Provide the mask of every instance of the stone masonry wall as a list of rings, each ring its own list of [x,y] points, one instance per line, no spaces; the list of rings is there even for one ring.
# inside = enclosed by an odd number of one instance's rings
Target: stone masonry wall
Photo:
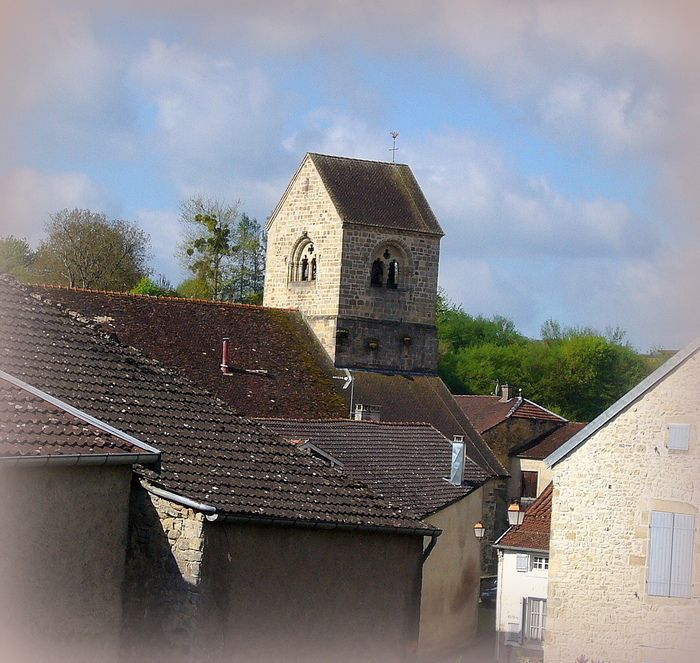
[[[696,354],[595,434],[564,461],[555,466],[545,663],[573,662],[580,656],[616,663],[688,663],[696,660],[700,642],[700,538],[697,533],[700,504],[700,455],[700,359]],[[646,595],[650,512],[654,510],[696,515],[692,598],[673,598]],[[693,426],[689,451],[668,451],[666,426],[671,423],[688,423]]]
[[[178,662],[207,660],[197,640],[198,621],[201,616],[203,600],[201,574],[204,548],[204,517],[201,513],[153,495],[134,482],[131,493],[129,542],[127,554],[123,637],[124,649],[124,661],[139,660]]]
[[[335,320],[337,316],[341,278],[342,225],[332,202],[311,159],[306,158],[292,183],[280,208],[273,217],[268,227],[264,305],[272,307],[299,308],[325,348],[333,358],[335,345]],[[305,234],[314,244],[314,255],[317,260],[317,276],[316,280],[298,281],[289,280],[294,247]]]

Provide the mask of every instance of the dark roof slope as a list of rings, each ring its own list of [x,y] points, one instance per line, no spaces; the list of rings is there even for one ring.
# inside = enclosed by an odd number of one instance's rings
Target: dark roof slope
[[[500,396],[492,395],[454,395],[455,400],[475,428],[482,433],[511,417],[544,420],[559,422],[564,422],[566,419],[527,399],[520,397],[515,397],[503,402]]]
[[[572,422],[568,422],[552,431],[546,432],[536,437],[510,452],[510,454],[524,458],[539,460],[544,460],[547,456],[555,451],[564,444],[572,437],[585,427],[586,423]]]
[[[435,234],[444,234],[409,166],[402,164],[396,164],[309,153],[310,157],[316,167],[341,219],[345,222],[379,226]]]
[[[551,481],[526,512],[521,527],[510,527],[501,538],[496,542],[495,546],[499,547],[541,551],[549,551],[553,485]]]
[[[186,376],[222,400],[237,412],[246,416],[320,417],[325,416],[343,417],[347,412],[330,375],[330,361],[298,313],[293,311],[219,302],[146,296],[31,285],[31,290],[99,322],[100,328],[106,332],[114,332],[122,342],[169,366],[182,369]],[[229,360],[234,369],[233,375],[224,376],[220,370],[222,337],[230,337]],[[265,370],[267,374],[244,372],[247,370]]]
[[[440,378],[434,375],[408,375],[375,373],[355,370],[352,374],[354,379],[353,394],[354,404],[375,405],[381,406],[381,421],[418,422],[428,422],[450,440],[456,435],[463,435],[466,443],[467,456],[476,463],[491,476],[508,476],[507,472],[461,410],[454,398]]]
[[[35,394],[0,376],[0,458],[44,458],[52,456],[145,456],[144,449],[118,436],[105,431]]]
[[[464,485],[456,486],[445,479],[450,477],[451,459],[451,442],[429,424],[401,423],[344,420],[326,421],[292,420],[261,420],[264,425],[288,440],[302,440],[310,442],[336,459],[355,477],[371,486],[392,504],[421,517],[431,514],[467,495],[490,477],[474,463],[467,459],[464,476]]]
[[[392,509],[369,489],[288,444],[256,423],[235,415],[219,401],[184,378],[178,371],[167,369],[134,349],[120,344],[57,307],[47,303],[10,280],[0,277],[0,368],[54,396],[162,450],[162,467],[160,475],[146,469],[139,470],[152,484],[216,508],[220,513],[257,518],[351,526],[388,527],[411,532],[425,527],[419,520]]]

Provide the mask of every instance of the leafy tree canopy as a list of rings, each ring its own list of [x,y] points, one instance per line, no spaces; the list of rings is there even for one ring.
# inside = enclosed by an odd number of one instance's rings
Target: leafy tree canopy
[[[35,258],[35,254],[31,250],[29,245],[26,240],[11,235],[4,237],[0,237],[0,273],[4,273],[9,274],[21,280],[26,280]]]
[[[131,289],[149,271],[147,263],[149,257],[150,237],[135,225],[126,221],[108,219],[104,214],[82,209],[65,209],[52,215],[45,228],[46,236],[39,248],[32,269],[33,275],[38,281],[74,287],[97,288],[120,291]]]
[[[440,354],[439,372],[453,393],[492,394],[497,383],[507,383],[522,391],[524,396],[574,421],[588,421],[598,415],[659,365],[664,358],[640,355],[625,340],[625,332],[619,328],[609,329],[602,333],[590,328],[565,328],[555,321],[549,320],[542,326],[542,340],[530,339],[519,333],[511,320],[498,316],[487,318],[471,316],[442,298],[438,304],[437,319]]]
[[[161,276],[155,280],[151,278],[143,276],[136,285],[130,292],[133,294],[139,294],[153,296],[172,296],[176,294],[175,290],[167,279]]]

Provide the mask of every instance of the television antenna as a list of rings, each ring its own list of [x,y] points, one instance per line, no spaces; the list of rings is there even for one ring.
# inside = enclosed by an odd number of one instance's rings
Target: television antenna
[[[399,148],[396,147],[396,140],[399,135],[399,131],[391,131],[390,134],[393,140],[393,146],[389,149],[392,153],[392,164],[395,164],[395,154],[396,152]]]

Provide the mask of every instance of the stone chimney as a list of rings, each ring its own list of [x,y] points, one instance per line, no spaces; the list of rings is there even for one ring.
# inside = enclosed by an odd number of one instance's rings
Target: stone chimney
[[[381,421],[381,407],[377,405],[356,404],[354,412],[354,420],[361,421]]]
[[[501,386],[501,397],[500,402],[506,402],[510,400],[511,398],[511,387],[507,384],[505,384]]]

